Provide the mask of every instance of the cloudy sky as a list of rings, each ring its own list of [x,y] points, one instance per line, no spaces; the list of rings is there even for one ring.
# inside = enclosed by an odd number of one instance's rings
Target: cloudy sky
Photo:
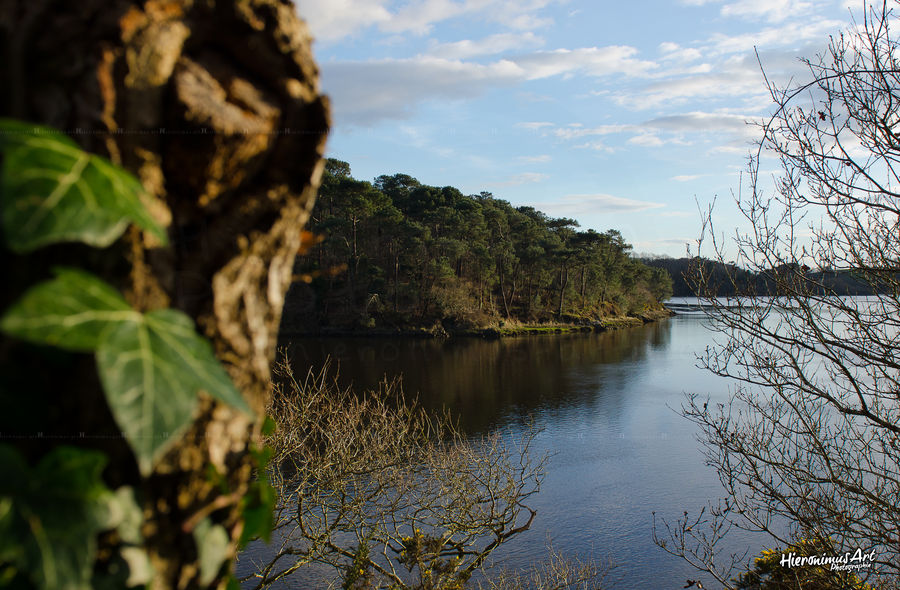
[[[734,228],[739,221],[731,202],[756,131],[748,122],[763,118],[770,104],[756,53],[770,79],[785,81],[805,75],[799,56],[813,57],[824,50],[829,36],[846,28],[861,2],[844,0],[655,0],[607,2],[577,0],[295,0],[316,39],[314,49],[321,68],[322,88],[334,102],[334,128],[328,144],[329,155],[349,162],[355,178],[371,180],[382,174],[407,173],[430,185],[453,185],[468,195],[487,191],[516,205],[532,205],[552,215],[576,218],[584,228],[620,230],[637,251],[680,256],[699,233],[699,208],[716,199],[716,220],[720,228]]]

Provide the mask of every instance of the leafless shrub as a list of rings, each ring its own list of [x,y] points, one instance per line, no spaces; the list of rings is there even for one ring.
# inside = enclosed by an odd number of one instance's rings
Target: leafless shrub
[[[527,568],[513,570],[508,568],[492,571],[490,577],[477,585],[478,590],[599,590],[615,586],[609,578],[615,567],[610,561],[601,559],[584,559],[567,555],[555,549],[551,545],[548,549],[548,558]]]
[[[870,6],[863,21],[845,34],[831,39],[826,55],[807,63],[812,81],[782,89],[770,84],[775,113],[763,127],[760,150],[750,161],[750,191],[739,196],[738,205],[753,229],[736,235],[728,249],[714,231],[711,212],[707,216],[701,248],[711,248],[716,261],[735,260],[737,266],[763,276],[763,281],[734,283],[744,297],[725,303],[717,298],[702,264],[696,277],[698,291],[707,298],[718,335],[701,360],[706,369],[739,381],[732,403],[711,406],[694,397],[684,406],[685,415],[699,425],[708,463],[716,468],[729,499],[659,531],[658,542],[665,550],[683,557],[731,588],[730,573],[737,562],[717,549],[731,526],[765,532],[782,548],[806,538],[814,546],[835,547],[837,551],[875,550],[877,557],[869,579],[886,587],[900,586],[900,292],[900,95],[900,58],[892,29],[897,22],[895,1]],[[825,276],[848,277],[875,294],[865,299],[844,297]],[[759,174],[761,160],[771,155],[780,161],[782,174],[771,191]]]
[[[380,390],[358,395],[337,385],[327,367],[298,381],[287,363],[279,365],[278,386],[270,412],[279,426],[268,443],[275,449],[271,477],[279,493],[272,559],[258,567],[256,588],[262,588],[291,575],[308,564],[323,564],[335,570],[335,584],[347,588],[447,589],[461,588],[497,546],[530,527],[536,513],[524,503],[539,490],[545,460],[533,460],[529,451],[536,432],[528,432],[516,440],[495,434],[478,440],[467,440],[447,417],[429,417],[419,406],[402,403],[398,381],[382,383]]]

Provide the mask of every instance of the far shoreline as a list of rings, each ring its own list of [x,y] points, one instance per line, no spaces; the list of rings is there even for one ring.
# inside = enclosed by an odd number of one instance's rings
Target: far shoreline
[[[313,330],[304,330],[280,331],[279,340],[295,338],[419,338],[429,339],[471,338],[494,339],[554,334],[599,333],[637,327],[678,315],[666,307],[656,309],[651,309],[634,316],[611,316],[577,322],[555,322],[525,323],[500,321],[497,325],[472,328],[458,328],[444,325],[439,319],[432,326],[404,327],[323,327]]]

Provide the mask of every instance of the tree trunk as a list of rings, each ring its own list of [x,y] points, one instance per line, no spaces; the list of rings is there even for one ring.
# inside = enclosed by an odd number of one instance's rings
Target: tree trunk
[[[503,304],[505,317],[510,320],[510,313],[507,298],[506,292],[504,286],[504,274],[502,268],[502,264],[499,262],[497,266],[498,270],[498,277],[501,296]]]
[[[560,284],[558,312],[557,313],[558,318],[562,319],[564,304],[565,290],[568,284],[569,276],[568,267],[565,263],[560,271],[559,280]]]
[[[581,306],[583,310],[586,306],[586,299],[585,295],[586,289],[586,270],[585,265],[581,267],[580,284]]]
[[[68,259],[87,266],[122,288],[130,302],[140,310],[174,306],[192,317],[259,418],[270,395],[270,371],[285,294],[291,282],[293,263],[323,169],[322,157],[328,126],[328,102],[320,95],[307,30],[288,0],[102,0],[0,0],[0,114],[61,128],[90,151],[103,154],[136,174],[148,191],[153,214],[168,227],[170,246],[160,247],[134,229],[111,248],[97,253],[69,245],[9,260],[10,280],[2,300],[4,307],[50,267]],[[232,552],[241,530],[238,502],[254,474],[247,447],[259,435],[259,422],[206,397],[192,430],[167,454],[150,477],[141,479],[123,439],[87,437],[83,444],[104,449],[112,460],[104,475],[111,485],[132,485],[142,493],[144,543],[156,572],[152,588],[199,587],[198,549],[190,532],[198,514],[207,514],[230,532]],[[60,375],[42,380],[50,407],[47,429],[101,434],[118,431],[99,391],[92,360],[80,355],[73,370],[83,384],[61,394]],[[0,342],[0,360],[7,362],[21,346],[6,339]],[[210,465],[225,477],[225,487],[209,481]],[[228,568],[223,568],[209,587],[218,587]],[[47,450],[36,443],[27,452],[38,456]]]
[[[399,250],[394,254],[393,269],[393,309],[396,314],[398,312],[399,304],[399,280],[400,258]]]

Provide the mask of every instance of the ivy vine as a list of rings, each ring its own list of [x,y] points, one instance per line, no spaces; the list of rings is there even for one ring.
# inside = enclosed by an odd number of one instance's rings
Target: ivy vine
[[[118,290],[90,272],[75,268],[56,268],[52,279],[31,287],[1,315],[0,330],[14,338],[67,350],[93,353],[106,401],[134,455],[141,474],[146,477],[192,423],[200,390],[247,413],[251,410],[215,356],[211,344],[196,332],[192,318],[171,308],[143,313],[132,308]],[[124,544],[121,553],[130,573],[125,585],[143,585],[153,576],[140,539],[141,512],[131,487],[109,490],[100,475],[107,460],[102,452],[67,446],[57,447],[31,467],[11,444],[0,444],[0,587],[27,580],[35,587],[48,590],[90,588],[98,532],[116,529]],[[7,248],[21,255],[55,243],[78,241],[98,248],[112,244],[133,223],[165,245],[168,236],[143,203],[143,188],[137,178],[103,158],[83,151],[69,138],[55,129],[0,118],[0,151],[4,157],[0,175],[0,215]],[[200,549],[201,584],[215,579],[230,543],[225,528],[206,519],[193,530]],[[253,535],[266,536],[271,529],[272,490],[263,479],[253,484],[242,503],[246,521],[243,544]],[[257,460],[264,468],[264,452],[256,449]]]

